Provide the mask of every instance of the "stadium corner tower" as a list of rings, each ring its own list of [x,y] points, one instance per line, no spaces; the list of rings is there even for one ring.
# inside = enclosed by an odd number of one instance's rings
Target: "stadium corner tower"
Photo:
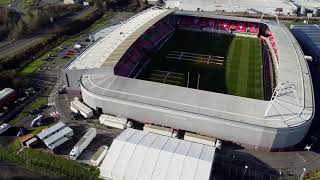
[[[268,150],[277,150],[294,146],[302,140],[308,131],[314,115],[314,102],[313,89],[310,72],[302,50],[293,35],[285,26],[272,21],[236,17],[212,15],[201,12],[191,12],[159,8],[150,8],[113,27],[106,35],[98,39],[63,70],[63,76],[69,92],[81,92],[83,101],[99,114],[103,113],[128,118],[144,123],[149,123],[216,137],[223,140],[235,142],[247,148]]]

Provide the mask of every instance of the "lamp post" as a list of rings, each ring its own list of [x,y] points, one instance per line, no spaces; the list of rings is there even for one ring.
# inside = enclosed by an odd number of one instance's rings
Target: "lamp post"
[[[303,178],[306,172],[306,168],[303,168],[303,172],[301,173],[300,180],[303,180]]]
[[[245,175],[248,168],[248,166],[247,165],[243,166],[245,167],[244,174]]]

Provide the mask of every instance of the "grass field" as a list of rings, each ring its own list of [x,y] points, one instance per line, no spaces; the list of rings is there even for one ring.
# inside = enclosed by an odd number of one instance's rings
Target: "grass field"
[[[264,100],[263,85],[261,42],[258,38],[250,38],[217,34],[198,32],[182,31],[178,31],[168,40],[159,52],[155,54],[151,61],[141,73],[138,78],[153,81],[199,89],[209,91]]]

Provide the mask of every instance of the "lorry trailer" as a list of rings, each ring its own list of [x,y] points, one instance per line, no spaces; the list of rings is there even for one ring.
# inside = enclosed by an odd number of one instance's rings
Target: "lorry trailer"
[[[104,125],[120,129],[125,129],[127,126],[127,120],[128,119],[119,117],[103,114],[99,117],[99,122]]]
[[[88,147],[88,146],[91,142],[96,136],[96,129],[94,128],[90,128],[80,140],[78,141],[69,154],[70,155],[70,159],[75,160],[77,159],[84,149]]]
[[[149,124],[145,124],[143,128],[143,131],[154,133],[166,136],[172,136],[173,130],[173,129],[160,126],[153,125]]]
[[[102,146],[102,148],[101,146],[93,156],[90,161],[91,161],[91,165],[95,166],[99,166],[106,155],[108,151],[108,146]]]
[[[88,107],[88,106],[83,103],[77,98],[76,98],[71,102],[70,109],[71,111],[77,114],[81,114],[82,116],[86,118],[90,118],[93,117],[93,110]]]

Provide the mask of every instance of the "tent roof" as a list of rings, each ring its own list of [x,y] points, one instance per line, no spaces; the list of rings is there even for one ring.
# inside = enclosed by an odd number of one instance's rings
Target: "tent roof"
[[[114,140],[107,155],[100,168],[100,173],[101,177],[111,179],[173,179],[171,180],[178,179],[192,180],[201,179],[201,180],[210,178],[215,152],[215,148],[211,146],[206,145],[173,138],[128,128]]]

